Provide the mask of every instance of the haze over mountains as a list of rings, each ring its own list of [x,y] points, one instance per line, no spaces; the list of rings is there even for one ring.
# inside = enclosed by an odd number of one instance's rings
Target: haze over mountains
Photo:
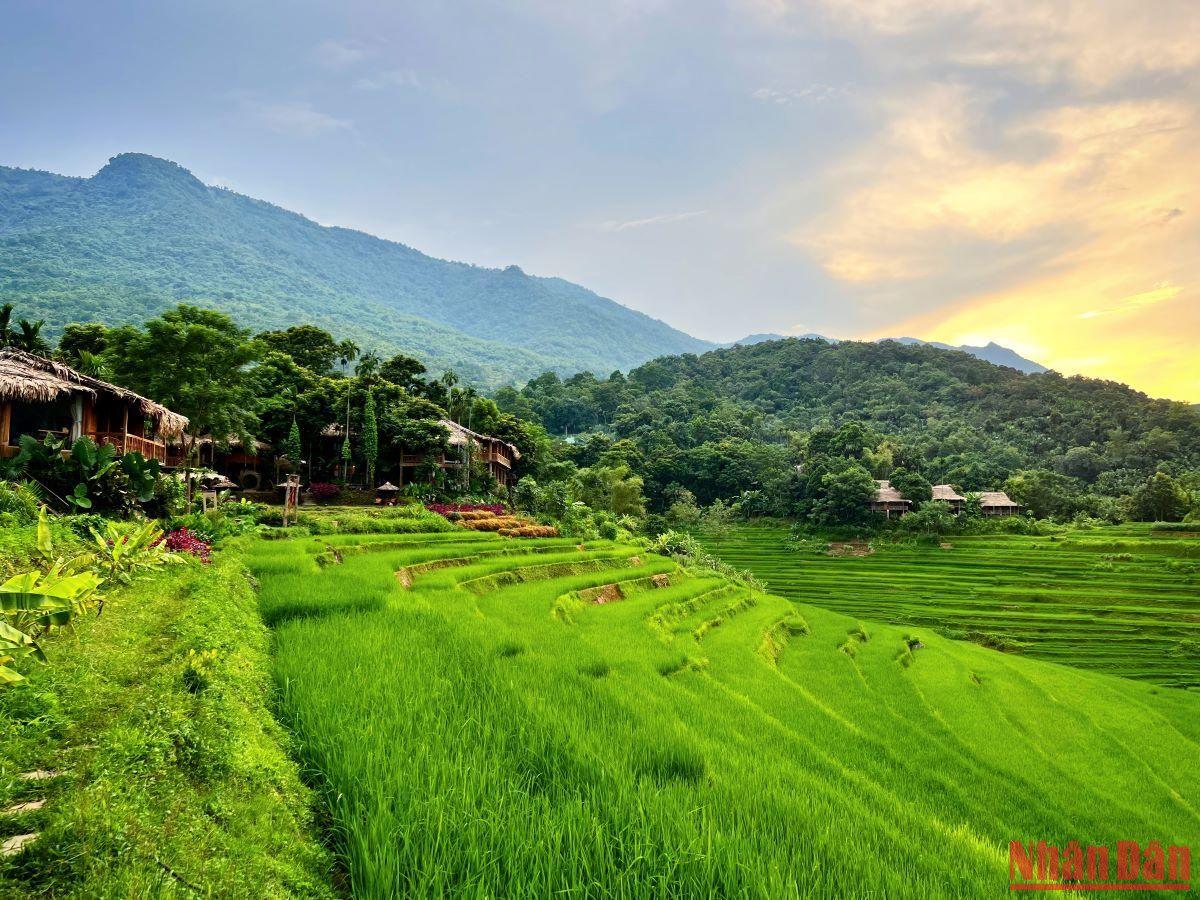
[[[112,324],[140,322],[181,301],[216,306],[255,331],[308,321],[383,353],[404,352],[419,357],[432,369],[454,368],[462,377],[484,385],[523,380],[548,369],[567,374],[587,369],[600,374],[633,367],[658,356],[704,352],[720,345],[699,339],[563,279],[529,276],[517,266],[495,269],[433,258],[405,245],[344,228],[326,227],[280,207],[201,182],[178,164],[144,154],[119,154],[90,179],[0,166],[0,296],[17,304],[19,316],[45,319],[52,334],[69,322],[94,320]],[[1045,368],[1001,346],[958,347],[934,343],[1025,372],[1043,372]],[[736,342],[746,344],[779,339],[782,335],[756,334]]]
[[[662,355],[704,351],[714,346],[560,278],[530,277],[516,266],[496,270],[429,257],[407,246],[348,229],[324,226],[277,206],[204,184],[179,165],[152,156],[130,153],[115,157],[91,179],[0,167],[0,295],[17,303],[22,316],[45,319],[53,331],[70,321],[139,322],[182,300],[217,306],[254,330],[311,322],[383,352],[403,351],[422,358],[433,369],[452,367],[465,377],[486,383],[528,377],[545,370],[610,372]]]

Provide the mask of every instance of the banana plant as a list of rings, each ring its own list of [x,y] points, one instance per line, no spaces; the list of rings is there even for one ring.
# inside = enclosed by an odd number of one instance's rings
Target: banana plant
[[[59,573],[33,571],[16,575],[0,585],[0,609],[14,628],[25,630],[35,627],[43,631],[53,627],[65,626],[86,606],[89,598],[98,591],[101,581],[97,575],[87,571],[66,575]]]
[[[94,565],[102,574],[105,581],[125,585],[130,584],[141,571],[158,568],[169,561],[174,561],[173,557],[161,544],[163,532],[157,522],[151,520],[139,525],[130,527],[108,522],[104,533],[90,529],[97,550]]]
[[[24,680],[21,674],[7,665],[18,657],[32,656],[42,662],[47,661],[44,654],[37,642],[21,631],[5,623],[0,620],[0,686],[6,686]]]

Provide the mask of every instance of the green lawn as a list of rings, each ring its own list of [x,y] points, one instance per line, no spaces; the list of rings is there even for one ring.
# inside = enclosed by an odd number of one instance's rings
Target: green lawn
[[[1015,650],[1050,661],[1173,686],[1200,687],[1200,535],[1151,530],[1147,525],[1072,531],[1055,537],[1000,535],[946,537],[942,546],[874,542],[868,556],[830,556],[822,541],[802,550],[789,545],[786,526],[738,526],[721,538],[700,538],[710,549],[731,563],[751,570],[783,597],[864,618],[928,628]]]
[[[1107,843],[1133,838],[1200,845],[1200,696],[941,638],[931,627],[881,625],[749,589],[628,546],[599,542],[579,550],[567,541],[519,541],[462,533],[259,541],[249,549],[264,616],[274,629],[281,712],[330,811],[336,848],[355,896],[954,897],[1001,896],[1007,892],[1007,847],[1012,839]]]

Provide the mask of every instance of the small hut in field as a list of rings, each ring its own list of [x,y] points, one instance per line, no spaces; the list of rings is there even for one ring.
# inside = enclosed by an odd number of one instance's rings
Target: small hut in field
[[[69,443],[85,435],[99,443],[112,445],[120,453],[139,451],[145,458],[167,463],[167,442],[187,428],[188,419],[137,393],[83,374],[60,362],[10,347],[0,349],[0,456],[9,457],[17,455],[20,437],[27,434],[41,440],[50,435]]]
[[[966,502],[966,498],[955,491],[951,485],[947,484],[933,485],[931,499],[935,501],[941,501],[948,504],[953,514],[957,515],[961,513],[965,507]]]
[[[894,516],[901,516],[911,510],[912,501],[905,499],[898,490],[891,486],[890,481],[886,480],[876,480],[877,487],[875,495],[870,505],[871,511],[882,513],[889,519]]]
[[[1003,491],[986,491],[979,494],[981,513],[986,516],[1005,516],[1018,515],[1023,507],[1014,501]]]

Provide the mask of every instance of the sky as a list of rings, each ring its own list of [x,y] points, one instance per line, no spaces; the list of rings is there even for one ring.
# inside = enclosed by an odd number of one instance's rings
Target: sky
[[[119,151],[147,152],[179,162],[204,180],[296,210],[319,222],[361,229],[445,258],[565,277],[700,337],[722,342],[757,332],[820,333],[839,338],[906,336],[974,345],[994,340],[1057,370],[1121,380],[1153,395],[1200,403],[1200,3],[1195,0],[558,0],[290,3],[0,1],[0,163],[89,176]]]

